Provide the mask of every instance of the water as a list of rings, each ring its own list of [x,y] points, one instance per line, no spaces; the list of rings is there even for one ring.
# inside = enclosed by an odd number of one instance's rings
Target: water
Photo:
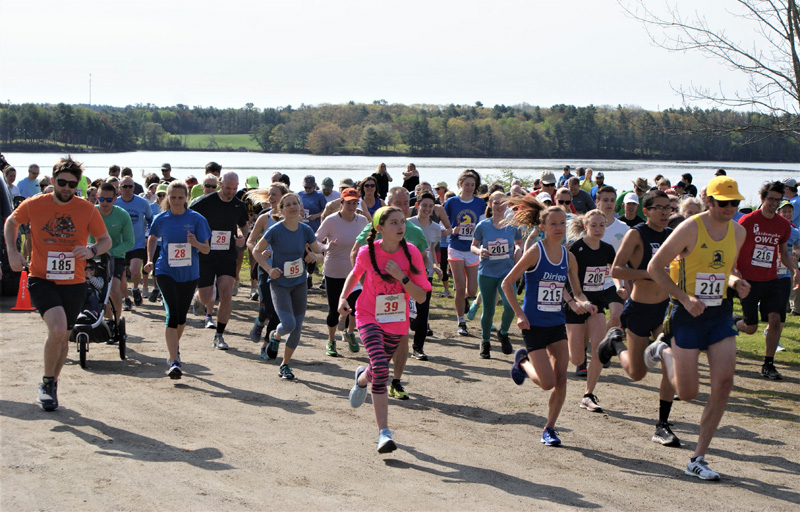
[[[758,190],[764,182],[792,177],[800,181],[800,163],[685,162],[630,160],[497,159],[329,156],[227,152],[164,152],[95,153],[75,155],[76,159],[84,163],[87,175],[92,178],[106,176],[108,167],[113,164],[131,167],[137,181],[143,172],[160,174],[161,163],[168,162],[172,167],[172,175],[182,179],[191,174],[200,179],[206,163],[213,160],[221,164],[224,171],[238,172],[242,185],[247,176],[256,175],[263,186],[275,171],[281,171],[290,177],[293,189],[299,189],[304,175],[314,175],[319,184],[324,177],[331,177],[337,185],[339,180],[346,177],[359,180],[375,172],[379,163],[384,162],[397,185],[402,185],[402,172],[410,161],[415,163],[422,179],[433,184],[439,181],[446,181],[450,189],[455,189],[456,178],[465,168],[474,168],[483,176],[498,175],[505,169],[512,170],[516,175],[539,177],[544,170],[552,171],[558,178],[564,165],[590,167],[596,172],[603,171],[606,184],[625,190],[632,188],[631,182],[638,177],[646,177],[652,184],[655,174],[662,174],[675,184],[685,172],[691,173],[698,189],[705,185],[719,168],[723,168],[738,181],[740,191],[749,205],[759,203]],[[30,163],[39,163],[43,174],[63,155],[56,153],[6,153],[6,159],[18,169],[18,179],[25,177],[25,170]]]

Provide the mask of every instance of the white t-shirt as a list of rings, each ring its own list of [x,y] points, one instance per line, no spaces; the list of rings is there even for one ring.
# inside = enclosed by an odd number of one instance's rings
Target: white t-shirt
[[[340,198],[341,195],[339,191],[335,190],[332,190],[330,194],[326,196],[322,191],[324,197],[326,198],[327,203],[329,203],[335,200]]]
[[[613,223],[609,226],[606,227],[604,235],[601,240],[613,246],[616,252],[618,252],[621,245],[622,240],[629,229],[629,226],[617,219],[614,219]]]

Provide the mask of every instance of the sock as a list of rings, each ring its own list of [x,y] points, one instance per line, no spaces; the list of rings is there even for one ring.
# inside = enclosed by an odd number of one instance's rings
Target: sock
[[[264,326],[263,322],[259,321],[259,320],[260,319],[256,318],[255,322],[257,326],[262,327]]]
[[[671,401],[659,400],[659,422],[667,424],[673,402]]]
[[[55,380],[54,377],[49,377],[43,376],[42,381],[44,382],[42,383],[47,383],[51,382]]]
[[[692,462],[692,463],[696,461],[697,457],[690,457],[690,462]]]
[[[616,341],[612,341],[612,346],[617,356],[623,351],[627,350],[627,348],[623,341],[619,340],[614,340]]]
[[[400,384],[400,379],[397,379],[393,378],[391,384],[393,385]]]
[[[465,323],[465,317],[463,316],[457,316],[457,320],[459,324],[464,323]]]
[[[224,333],[225,328],[227,324],[227,323],[218,322],[217,324],[216,331],[219,335],[220,334]]]
[[[774,364],[774,357],[769,357],[765,356],[764,360],[764,364]]]

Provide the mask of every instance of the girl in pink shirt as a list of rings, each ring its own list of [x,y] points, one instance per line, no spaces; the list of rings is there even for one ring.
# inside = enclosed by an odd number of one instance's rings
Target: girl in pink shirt
[[[364,276],[363,291],[357,300],[356,321],[362,343],[370,358],[369,367],[360,366],[355,373],[355,382],[350,392],[350,405],[357,408],[365,402],[368,381],[372,383],[373,404],[379,430],[378,453],[387,453],[397,449],[388,426],[388,406],[387,385],[389,373],[388,364],[403,337],[408,334],[409,324],[408,302],[410,297],[418,303],[424,303],[431,286],[424,273],[419,270],[424,268],[421,254],[415,247],[404,242],[405,216],[398,207],[381,207],[373,216],[372,229],[365,246],[359,250],[353,270],[347,278],[339,300],[339,313],[346,316],[352,311],[346,299],[358,281]],[[379,232],[382,240],[374,240]]]

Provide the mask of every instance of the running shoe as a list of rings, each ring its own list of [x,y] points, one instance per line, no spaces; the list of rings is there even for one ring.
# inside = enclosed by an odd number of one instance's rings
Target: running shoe
[[[154,289],[150,294],[148,298],[149,302],[152,303],[156,303],[160,297],[161,293],[159,289]]]
[[[142,292],[138,289],[133,289],[132,292],[134,305],[138,307],[142,305],[143,301]]]
[[[123,301],[123,311],[131,311],[133,306],[132,302],[131,302],[130,298],[126,297],[125,297]]]
[[[548,427],[542,432],[541,442],[547,446],[561,446],[561,441],[558,437],[557,432],[553,429]]]
[[[428,328],[427,331],[427,337],[435,337],[433,332],[432,329]]]
[[[578,377],[586,378],[588,374],[587,365],[587,363],[585,359],[584,362],[580,365],[576,367],[575,375]]]
[[[237,296],[238,294],[240,283],[238,280],[235,280],[232,289],[232,296]]]
[[[359,376],[367,369],[363,366],[359,366],[355,372],[354,384],[349,393],[349,400],[351,407],[356,408],[360,407],[365,401],[367,393],[367,386],[360,386],[358,383]]]
[[[451,298],[452,296],[449,290],[444,290],[444,292],[439,296],[442,298]]]
[[[694,476],[704,480],[719,480],[719,474],[713,471],[708,467],[708,463],[705,461],[704,456],[697,456],[694,461],[690,461],[684,473],[690,476]]]
[[[291,369],[288,364],[280,365],[279,371],[279,375],[281,379],[288,380],[294,380],[295,377]]]
[[[260,341],[263,330],[265,326],[259,323],[257,318],[256,318],[249,334],[251,342],[256,343]]]
[[[250,298],[251,301],[259,302],[260,298],[258,290],[255,289],[251,289]]]
[[[264,344],[260,349],[260,355],[259,357],[264,360],[270,360],[270,359],[267,354],[267,346],[269,345]]]
[[[589,411],[589,412],[593,412],[602,413],[603,411],[602,407],[599,406],[599,402],[596,396],[591,393],[586,393],[580,402],[580,407]]]
[[[662,351],[669,346],[667,344],[664,340],[665,336],[662,332],[657,338],[657,339],[648,345],[644,352],[643,357],[645,365],[650,369],[652,369],[659,365],[662,359]]]
[[[482,342],[479,354],[480,359],[490,359],[491,357],[491,347],[489,342]]]
[[[347,343],[349,350],[353,353],[359,352],[360,348],[355,336],[355,333],[342,330],[342,337],[343,341]]]
[[[515,361],[512,366],[510,373],[511,377],[515,384],[522,385],[525,381],[527,377],[526,372],[522,369],[520,365],[522,361],[528,358],[528,354],[526,348],[521,348],[516,351],[515,356]]]
[[[208,329],[216,329],[216,324],[213,320],[213,319],[210,315],[206,315],[205,318],[205,328]]]
[[[502,353],[508,355],[513,353],[513,347],[510,341],[510,337],[509,337],[508,333],[502,334],[504,333],[497,332],[497,337],[501,345],[501,349]]]
[[[219,350],[228,350],[229,348],[228,344],[224,340],[222,333],[215,333],[213,343],[213,347]]]
[[[36,403],[39,403],[44,411],[54,411],[58,408],[57,389],[57,383],[54,378],[43,379],[39,385]]]
[[[334,357],[338,357],[338,353],[336,347],[336,340],[332,340],[327,342],[326,349],[326,354],[329,356]]]
[[[782,346],[780,342],[779,342],[776,348],[776,352],[780,352],[785,351],[787,350]]]
[[[390,386],[389,391],[389,396],[393,397],[400,400],[409,400],[409,395],[404,389],[402,385],[398,382],[393,381]]]
[[[168,376],[172,379],[180,379],[182,376],[182,372],[180,360],[176,360],[171,362],[169,366],[168,372]]]
[[[480,306],[480,305],[476,299],[475,301],[473,301],[468,310],[466,314],[467,319],[472,320],[474,320]]]
[[[469,336],[469,334],[467,328],[466,323],[459,323],[457,329],[457,331],[458,335],[463,336]]]
[[[664,446],[675,447],[680,446],[680,442],[676,435],[671,431],[671,423],[665,422],[657,422],[656,429],[651,441],[659,443]]]
[[[773,363],[764,363],[761,369],[761,373],[763,377],[773,380],[782,380],[782,375],[778,372]]]
[[[267,347],[266,354],[268,359],[274,359],[277,357],[279,345],[279,341],[275,336],[275,331],[272,331],[269,335],[269,341]]]
[[[621,341],[624,339],[624,332],[618,327],[611,327],[598,347],[598,355],[599,361],[603,364],[610,361],[613,356],[617,355],[617,354],[614,348],[614,341]]]
[[[395,450],[397,447],[395,443],[392,438],[393,432],[388,429],[382,429],[379,434],[378,447],[378,452],[382,454],[389,453]]]
[[[413,349],[412,356],[413,358],[418,360],[421,361],[428,361],[428,356],[423,352],[425,351],[421,350]]]

